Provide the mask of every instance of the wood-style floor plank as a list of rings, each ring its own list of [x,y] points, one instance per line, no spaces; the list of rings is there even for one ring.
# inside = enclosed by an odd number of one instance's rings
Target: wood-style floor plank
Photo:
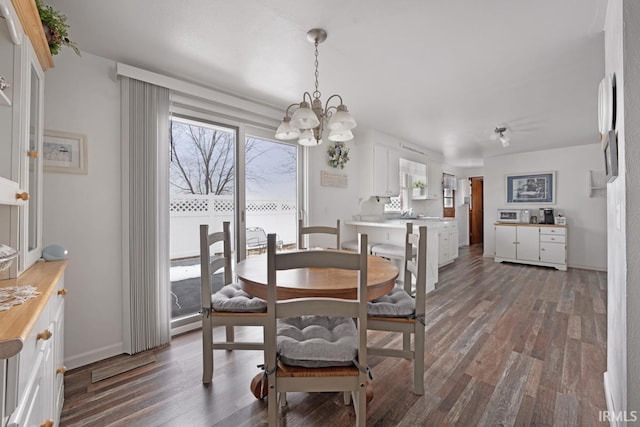
[[[425,395],[413,395],[412,363],[406,360],[371,356],[369,361],[373,371],[375,397],[368,405],[367,426],[404,426],[545,425],[598,426],[598,411],[606,409],[602,379],[606,364],[606,273],[571,268],[565,272],[543,267],[498,263],[482,256],[482,247],[461,248],[459,259],[440,270],[438,288],[427,296],[425,372]],[[213,383],[207,388],[201,384],[201,332],[195,331],[174,338],[170,345],[148,352],[155,357],[155,362],[92,384],[91,371],[113,367],[130,356],[123,355],[70,371],[65,376],[65,400],[61,426],[266,426],[266,401],[255,400],[248,387],[262,360],[261,351],[216,351]],[[352,426],[356,420],[353,408],[342,403],[342,393],[290,393],[283,417],[286,426]],[[371,342],[400,348],[403,342],[399,335],[369,332]],[[262,332],[257,328],[237,328],[237,339],[259,338]],[[225,334],[222,328],[216,328],[214,334],[219,340]]]

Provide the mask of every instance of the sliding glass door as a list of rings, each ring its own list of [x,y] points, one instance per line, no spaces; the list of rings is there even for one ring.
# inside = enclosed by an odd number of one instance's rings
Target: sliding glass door
[[[173,325],[177,326],[199,320],[199,312],[201,307],[199,243],[199,229],[201,224],[208,224],[210,232],[222,230],[222,223],[229,220],[232,224],[232,230],[236,219],[235,211],[236,179],[235,181],[238,132],[237,128],[191,117],[174,115],[170,121],[170,253],[171,261],[170,278],[171,284],[170,305]],[[217,288],[222,286],[221,274],[214,274],[212,285]],[[214,251],[223,249],[213,247]]]
[[[233,257],[237,260],[266,252],[266,234],[275,232],[280,247],[295,247],[300,194],[301,170],[297,145],[278,142],[271,139],[274,132],[198,112],[175,108],[170,121],[170,228],[171,287],[170,302],[173,330],[200,321],[200,283],[199,230],[200,224],[208,224],[210,232],[221,230],[223,221],[231,221]],[[214,273],[212,280],[214,291],[222,285],[221,273]]]

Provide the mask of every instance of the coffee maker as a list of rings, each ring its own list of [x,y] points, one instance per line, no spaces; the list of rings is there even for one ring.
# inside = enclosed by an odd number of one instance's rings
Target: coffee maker
[[[540,208],[539,210],[538,223],[541,224],[554,224],[554,209],[552,208]]]

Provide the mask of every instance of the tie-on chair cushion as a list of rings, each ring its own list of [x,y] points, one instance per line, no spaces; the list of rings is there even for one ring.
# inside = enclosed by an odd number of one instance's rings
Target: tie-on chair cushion
[[[236,283],[232,283],[223,287],[211,296],[211,307],[214,311],[223,312],[265,312],[267,304],[265,300],[251,296],[241,289],[240,285]]]
[[[409,295],[405,290],[399,287],[395,287],[390,293],[368,303],[367,311],[369,316],[388,317],[409,317],[415,313],[415,299]]]
[[[288,365],[311,368],[335,366],[350,366],[357,355],[357,330],[354,322],[351,318],[318,316],[303,316],[294,318],[280,319],[277,325],[277,344],[279,356],[282,362]]]

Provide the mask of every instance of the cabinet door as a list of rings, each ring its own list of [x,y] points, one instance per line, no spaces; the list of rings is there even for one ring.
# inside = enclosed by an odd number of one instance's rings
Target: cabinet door
[[[539,227],[517,226],[517,259],[531,261],[540,261],[539,231]]]
[[[400,180],[399,163],[400,157],[398,151],[393,149],[388,149],[387,158],[387,195],[392,196],[398,196],[400,193]]]
[[[566,264],[566,247],[564,243],[540,242],[540,261],[552,263],[557,264]]]
[[[388,152],[387,147],[376,145],[374,146],[373,167],[373,189],[374,195],[382,196],[387,195],[388,185],[388,170],[387,172],[388,164]]]
[[[24,81],[27,96],[20,112],[24,119],[20,132],[21,180],[22,187],[28,189],[29,199],[22,210],[20,247],[23,255],[20,270],[24,271],[36,262],[41,257],[42,237],[41,225],[42,221],[41,193],[42,183],[43,114],[44,75],[34,51],[26,38],[22,46],[23,52],[23,75],[26,77]]]
[[[516,235],[516,226],[495,226],[495,233],[496,257],[508,259],[516,259],[516,248],[517,244]]]
[[[449,239],[449,255],[451,259],[456,259],[459,255],[458,238],[459,238],[457,229],[450,232]]]
[[[445,228],[438,230],[438,246],[439,244],[438,253],[438,264],[442,265],[448,262],[450,258],[449,249],[449,230]]]
[[[442,199],[442,169],[441,164],[432,162],[428,162],[428,172],[427,195],[427,199]]]

